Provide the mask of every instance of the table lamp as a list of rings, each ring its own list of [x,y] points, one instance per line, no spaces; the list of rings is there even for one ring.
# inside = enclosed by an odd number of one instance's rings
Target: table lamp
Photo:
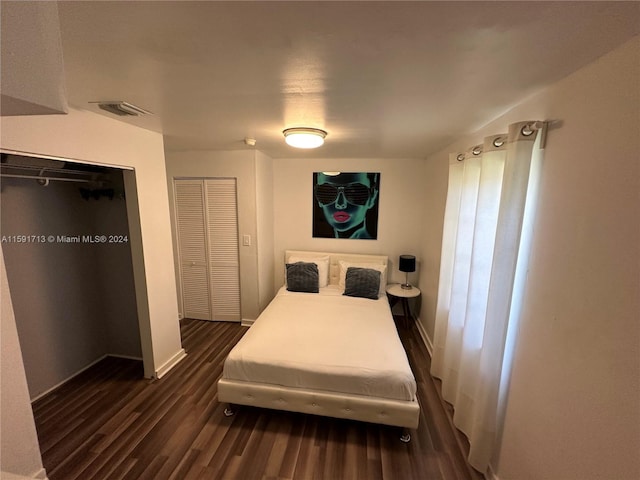
[[[408,272],[414,272],[416,268],[416,260],[415,256],[411,255],[400,255],[399,260],[399,270],[406,273],[405,283],[401,284],[401,288],[406,289],[410,289],[413,287],[409,284],[408,279]]]

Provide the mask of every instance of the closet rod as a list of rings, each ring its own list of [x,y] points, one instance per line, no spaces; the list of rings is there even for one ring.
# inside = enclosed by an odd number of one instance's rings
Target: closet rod
[[[14,174],[0,174],[0,177],[19,178],[38,180],[57,181],[75,182],[84,183],[89,183],[93,180],[82,179],[66,178],[53,177],[41,176],[34,176]]]

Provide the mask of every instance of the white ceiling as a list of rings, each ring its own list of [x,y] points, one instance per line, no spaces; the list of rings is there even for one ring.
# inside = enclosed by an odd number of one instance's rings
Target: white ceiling
[[[245,148],[244,137],[256,138],[256,147],[273,157],[354,157],[421,158],[441,148],[460,135],[472,132],[535,92],[598,58],[640,32],[640,3],[632,2],[191,2],[92,2],[60,1],[59,11],[69,105],[109,115],[88,102],[122,99],[156,113],[151,117],[122,120],[164,133],[166,150],[224,150]],[[326,145],[314,151],[299,151],[284,144],[282,129],[295,126],[312,126],[328,131]]]

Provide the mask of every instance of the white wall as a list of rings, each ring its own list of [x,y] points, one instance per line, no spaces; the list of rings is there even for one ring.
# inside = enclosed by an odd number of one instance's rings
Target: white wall
[[[138,312],[143,355],[145,359],[145,375],[163,374],[184,355],[180,339],[174,266],[172,260],[172,244],[162,136],[95,113],[71,109],[68,115],[54,116],[0,117],[1,145],[3,149],[32,153],[42,156],[49,155],[95,163],[135,168],[135,190],[127,189],[127,202]],[[125,174],[125,184],[132,185],[130,175]],[[140,216],[137,224],[134,216]]]
[[[503,436],[493,467],[501,480],[640,479],[640,284],[640,171],[640,38],[636,38],[597,61],[534,96],[474,134],[461,139],[428,159],[427,202],[434,210],[425,211],[424,217],[434,232],[441,232],[446,192],[448,152],[475,145],[483,136],[504,131],[508,124],[520,120],[558,120],[562,123],[550,131],[541,172],[540,193],[518,344],[516,349]],[[422,250],[426,263],[438,266],[441,240],[426,232]],[[434,306],[429,302],[423,307],[422,318],[429,336],[433,334]],[[428,272],[421,280],[427,298],[435,298],[437,286]]]
[[[172,178],[197,177],[224,177],[237,179],[238,217],[240,239],[246,234],[251,236],[252,241],[250,246],[239,245],[241,294],[241,312],[243,320],[255,320],[260,312],[259,304],[258,269],[258,239],[256,187],[256,152],[252,150],[238,150],[236,151],[217,151],[167,152],[166,160],[167,182],[170,199],[172,228],[175,235],[174,187]],[[177,244],[174,240],[173,251],[176,266],[178,261]],[[176,283],[179,289],[179,276],[176,276]]]
[[[421,287],[422,301],[419,321],[427,335],[427,341],[432,342],[435,326],[435,317],[439,279],[440,259],[444,220],[444,214],[448,185],[448,151],[445,150],[439,154],[429,158],[425,164],[424,187],[424,203],[427,207],[422,210],[422,223],[429,227],[424,229],[421,240],[420,253],[423,265],[419,279]],[[465,143],[465,147],[472,144]],[[446,162],[441,159],[447,158]]]
[[[418,262],[417,271],[423,267],[419,252],[422,229],[419,212],[425,207],[423,203],[424,177],[424,161],[415,159],[298,159],[274,159],[274,211],[275,289],[284,284],[284,251],[288,249],[389,255],[390,264],[389,281],[401,282],[405,276],[397,270],[398,256],[402,254],[416,254]],[[313,172],[319,171],[366,172],[380,172],[378,240],[312,238]],[[418,273],[410,275],[410,281],[417,285]]]
[[[0,345],[1,358],[0,371],[0,477],[4,477],[4,471],[33,478],[44,478],[44,473],[33,415],[31,408],[28,389],[16,327],[10,292],[5,269],[4,256],[0,245],[1,316]]]
[[[256,199],[258,266],[259,310],[261,312],[266,307],[273,297],[274,285],[274,258],[273,254],[274,248],[274,221],[273,162],[271,158],[259,151],[256,151]]]

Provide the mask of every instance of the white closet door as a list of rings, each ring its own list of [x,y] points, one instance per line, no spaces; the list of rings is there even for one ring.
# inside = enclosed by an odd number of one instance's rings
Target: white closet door
[[[174,179],[176,202],[176,215],[180,261],[181,288],[183,303],[183,317],[207,320],[234,321],[241,321],[240,302],[237,205],[236,179],[214,179],[198,180]]]
[[[183,316],[188,318],[208,320],[212,318],[208,269],[207,255],[203,182],[198,180],[175,180],[176,212],[180,266],[181,287],[183,304]]]
[[[211,305],[214,319],[237,321],[241,320],[240,309],[239,268],[238,249],[239,242],[238,235],[238,229],[236,179],[211,179],[205,181],[207,210],[209,280],[211,288]]]

